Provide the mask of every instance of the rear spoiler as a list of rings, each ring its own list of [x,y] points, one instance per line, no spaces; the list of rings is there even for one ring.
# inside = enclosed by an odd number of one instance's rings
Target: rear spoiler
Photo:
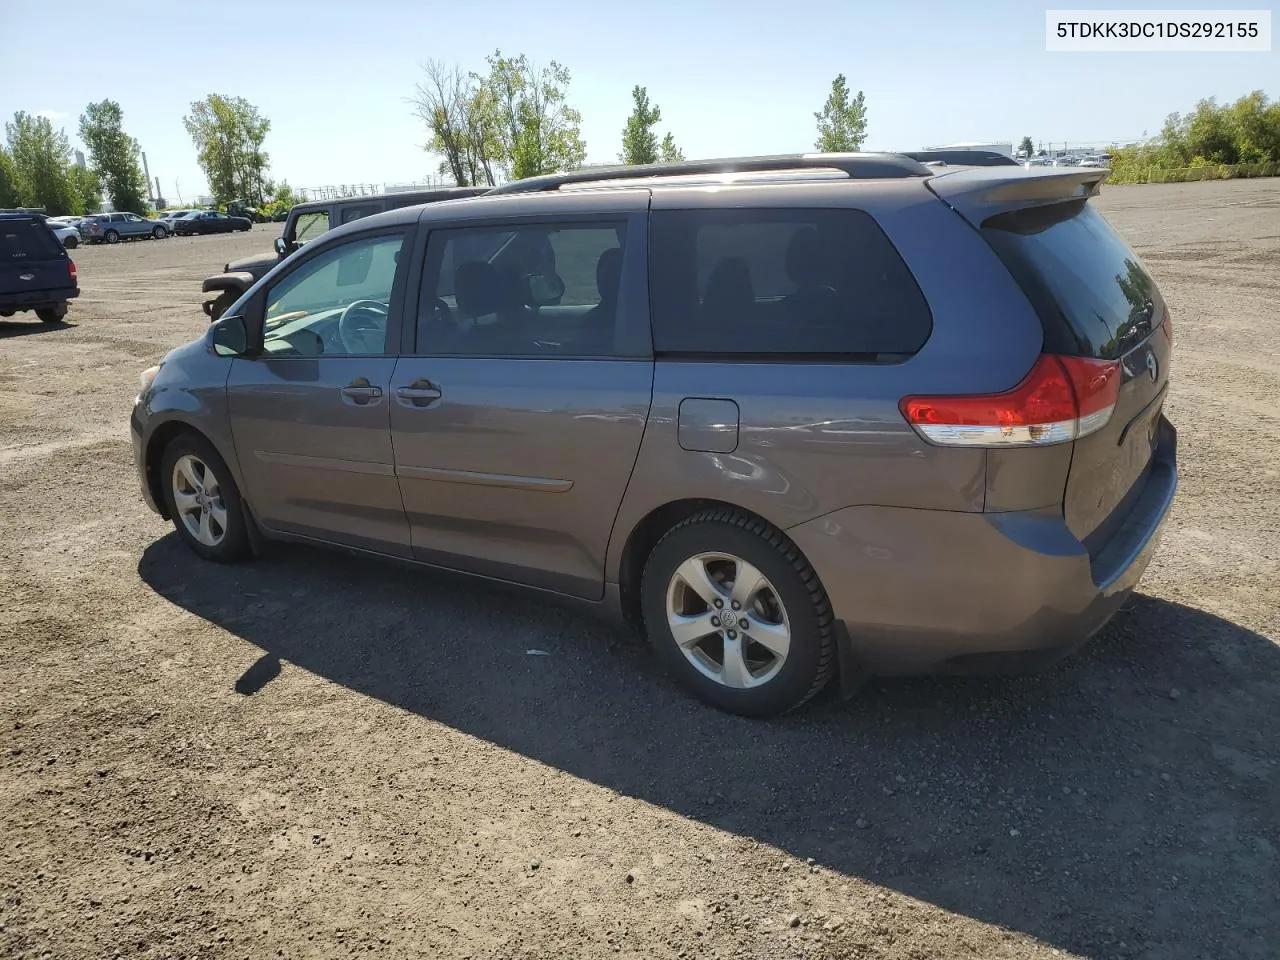
[[[1106,168],[970,168],[939,174],[926,183],[931,191],[973,224],[979,226],[990,217],[1013,210],[1077,200],[1086,200],[1098,194],[1102,183],[1111,172]]]

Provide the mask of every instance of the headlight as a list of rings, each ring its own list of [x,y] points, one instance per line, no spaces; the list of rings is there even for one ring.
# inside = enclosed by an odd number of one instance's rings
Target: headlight
[[[161,365],[155,365],[143,371],[139,377],[139,385],[140,393],[149,389],[161,369]]]

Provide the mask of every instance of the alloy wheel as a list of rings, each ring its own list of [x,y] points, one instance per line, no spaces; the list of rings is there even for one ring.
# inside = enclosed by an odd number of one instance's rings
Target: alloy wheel
[[[175,508],[186,531],[200,544],[210,547],[217,547],[227,535],[228,513],[222,497],[218,478],[205,462],[193,454],[184,454],[175,462],[171,481]]]

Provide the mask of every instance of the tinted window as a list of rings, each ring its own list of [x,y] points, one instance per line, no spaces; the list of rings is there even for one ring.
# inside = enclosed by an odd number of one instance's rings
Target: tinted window
[[[358,237],[333,247],[304,262],[267,291],[264,328],[264,350],[274,356],[361,355],[385,353],[392,295],[403,234]]]
[[[341,209],[341,223],[346,223],[381,212],[382,208],[381,204],[364,204],[366,205],[348,206]]]
[[[329,218],[328,211],[308,212],[299,214],[294,222],[293,233],[294,242],[301,244],[321,235],[329,229]]]
[[[42,220],[0,220],[0,258],[7,260],[50,259],[62,257],[62,247],[49,227]]]
[[[619,352],[615,346],[622,278],[624,224],[595,222],[579,224],[545,224],[433,231],[429,240],[418,319],[417,353],[481,356],[612,356]]]
[[[930,335],[932,321],[928,305],[905,263],[870,214],[852,210],[703,210],[655,212],[651,218],[651,297],[655,351],[694,354],[802,354],[890,360],[915,353]]]
[[[983,233],[1039,311],[1045,327],[1046,350],[1114,360],[1146,337],[1157,323],[1158,290],[1138,259],[1097,210],[1083,200],[998,215],[983,224]]]

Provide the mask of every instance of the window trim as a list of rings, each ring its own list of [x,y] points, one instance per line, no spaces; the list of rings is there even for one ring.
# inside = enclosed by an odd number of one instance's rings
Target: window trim
[[[903,266],[928,315],[928,328],[919,346],[913,352],[881,351],[782,352],[778,351],[709,352],[705,350],[664,350],[658,348],[656,324],[652,324],[655,357],[673,362],[704,363],[762,363],[831,364],[893,366],[904,364],[918,356],[932,339],[935,327],[934,310],[909,261],[872,210],[857,206],[810,204],[801,205],[691,206],[666,207],[650,210],[650,216],[662,219],[698,214],[712,218],[758,216],[764,221],[785,221],[789,216],[824,215],[851,213],[865,217],[872,224]],[[654,265],[650,262],[649,271],[652,276]],[[649,249],[650,261],[654,252]]]
[[[613,210],[582,213],[534,214],[422,222],[413,257],[413,271],[408,281],[401,336],[401,357],[491,360],[591,361],[653,361],[653,347],[649,303],[648,251],[648,210]],[[417,344],[420,308],[427,271],[426,257],[431,238],[438,233],[457,230],[481,230],[492,231],[517,230],[523,227],[588,226],[593,224],[624,225],[623,260],[619,308],[621,315],[614,328],[622,333],[614,339],[631,345],[622,352],[603,354],[492,354],[419,352]]]
[[[405,298],[407,279],[411,271],[412,261],[406,258],[406,251],[416,250],[414,223],[349,233],[322,244],[306,244],[307,250],[288,269],[273,277],[270,284],[264,284],[254,295],[253,318],[255,326],[255,360],[264,359],[274,362],[295,360],[313,362],[326,359],[374,358],[394,358],[400,356],[401,326],[406,313]],[[390,298],[386,339],[382,353],[360,354],[334,354],[311,357],[292,357],[266,354],[262,352],[266,308],[272,290],[333,248],[389,236],[402,237],[401,254],[396,267]]]

